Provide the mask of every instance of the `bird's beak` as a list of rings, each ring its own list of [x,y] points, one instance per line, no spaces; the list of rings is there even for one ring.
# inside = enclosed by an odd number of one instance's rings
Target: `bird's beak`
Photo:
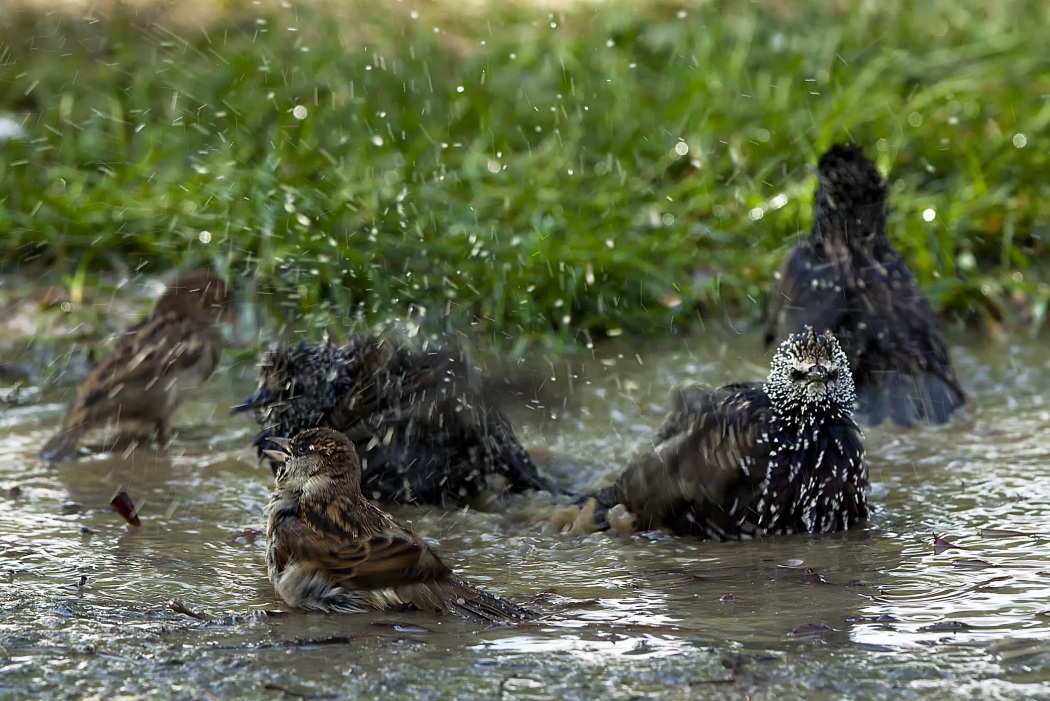
[[[263,449],[261,453],[280,464],[284,464],[291,457],[290,448],[290,442],[288,438],[274,437],[270,437],[265,440],[279,449]]]
[[[243,402],[231,408],[230,413],[235,414],[243,412],[264,406],[271,402],[270,391],[264,388],[259,388],[249,397]]]
[[[826,385],[828,382],[828,368],[819,364],[815,364],[807,372],[805,378],[808,384],[820,383]]]

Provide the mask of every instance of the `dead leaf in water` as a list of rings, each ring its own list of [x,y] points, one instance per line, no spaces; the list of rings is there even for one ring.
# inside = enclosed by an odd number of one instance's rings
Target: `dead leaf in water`
[[[210,617],[205,613],[193,611],[185,605],[185,603],[178,599],[173,599],[168,602],[168,608],[177,613],[191,617],[203,621],[209,620]]]
[[[249,527],[247,527],[233,537],[231,541],[243,544],[254,544],[258,538],[265,536],[263,531]]]
[[[921,627],[919,630],[925,632],[953,632],[969,628],[968,624],[958,621],[945,621]]]
[[[799,638],[808,639],[815,639],[829,632],[836,630],[824,624],[816,623],[814,624],[809,624],[797,627],[791,631],[791,635]]]
[[[1020,537],[1040,537],[1040,534],[1030,533],[1009,529],[990,528],[980,529],[980,537],[993,538]]]
[[[807,568],[806,573],[805,581],[812,584],[819,584],[828,585],[831,583],[824,578],[821,574],[811,568]]]
[[[952,561],[952,566],[960,568],[969,568],[978,569],[995,567],[994,564],[984,560],[974,558],[972,559],[957,559]]]
[[[129,525],[136,527],[140,527],[141,523],[133,503],[130,497],[125,490],[121,489],[116,494],[111,500],[110,504],[114,511],[123,517]]]
[[[934,554],[940,554],[949,549],[963,549],[958,546],[945,539],[941,538],[935,531],[933,537]]]
[[[263,688],[270,691],[276,691],[281,693],[290,698],[305,699],[326,699],[339,698],[334,694],[308,694],[295,692],[276,684],[270,683],[266,683]]]

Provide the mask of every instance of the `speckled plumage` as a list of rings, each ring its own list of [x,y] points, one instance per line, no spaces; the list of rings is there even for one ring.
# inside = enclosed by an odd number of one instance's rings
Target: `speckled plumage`
[[[169,418],[189,392],[207,380],[214,372],[221,358],[224,345],[218,323],[229,301],[227,286],[208,270],[194,270],[179,275],[162,293],[150,315],[124,332],[110,351],[90,372],[82,383],[60,429],[40,450],[41,457],[53,463],[75,458],[79,443],[86,432],[111,420],[119,422],[121,433],[142,434],[155,429],[162,444],[169,439]]]
[[[599,493],[598,502],[605,508],[621,503],[636,516],[639,530],[666,527],[677,533],[717,539],[744,539],[771,534],[842,531],[868,516],[866,494],[868,479],[860,431],[852,417],[854,389],[847,359],[832,334],[817,335],[810,329],[790,337],[777,349],[766,383],[738,383],[711,390],[696,385],[675,390],[673,405],[651,444],[638,451],[613,486]]]
[[[272,349],[261,359],[259,389],[234,411],[254,410],[256,421],[264,427],[256,441],[261,456],[269,436],[293,435],[312,427],[331,427],[343,432],[354,444],[363,461],[363,493],[381,503],[420,503],[440,505],[463,505],[495,487],[519,491],[530,489],[557,491],[539,472],[501,411],[486,400],[483,378],[460,351],[431,344],[410,343],[405,339],[358,336],[345,345],[303,343]]]
[[[770,294],[766,323],[767,345],[806,326],[833,331],[850,359],[861,410],[873,425],[888,417],[906,427],[920,420],[943,424],[964,400],[945,345],[928,304],[912,272],[887,237],[887,186],[876,168],[855,145],[835,145],[821,157],[818,167],[819,184],[814,206],[813,232],[792,251],[778,272]]]
[[[534,614],[506,600],[477,589],[452,572],[420,538],[365,499],[361,493],[361,468],[353,444],[342,434],[329,428],[305,430],[289,441],[275,438],[276,451],[269,449],[270,456],[281,465],[276,474],[275,489],[268,508],[266,563],[268,574],[277,594],[289,605],[303,609],[334,613],[353,613],[372,610],[407,609],[456,614],[478,622],[517,621]]]

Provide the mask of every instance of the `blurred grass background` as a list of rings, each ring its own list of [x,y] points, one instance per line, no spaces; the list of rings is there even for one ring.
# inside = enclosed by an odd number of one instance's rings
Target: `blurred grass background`
[[[21,133],[0,143],[0,268],[77,282],[103,271],[156,271],[208,262],[265,301],[277,319],[319,333],[322,326],[367,322],[414,314],[445,330],[472,330],[501,344],[571,344],[605,334],[648,336],[688,330],[710,318],[759,321],[769,280],[784,254],[808,230],[814,180],[805,169],[831,142],[852,139],[863,145],[891,181],[892,235],[944,319],[1036,333],[1043,326],[1048,300],[1050,54],[1044,48],[1050,5],[1035,0],[824,3],[644,2],[208,2],[204,0],[70,3],[31,1],[0,8],[0,116]]]

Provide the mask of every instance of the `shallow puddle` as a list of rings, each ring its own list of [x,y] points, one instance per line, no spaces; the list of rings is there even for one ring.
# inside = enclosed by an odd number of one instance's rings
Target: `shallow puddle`
[[[564,534],[555,525],[561,507],[519,495],[481,510],[398,509],[395,513],[432,541],[446,561],[473,582],[550,613],[549,620],[513,628],[486,629],[449,617],[403,614],[345,616],[287,613],[266,580],[261,532],[271,476],[248,447],[255,425],[226,411],[254,386],[254,368],[242,364],[216,377],[177,414],[178,435],[169,451],[138,450],[48,468],[33,453],[56,426],[72,389],[47,391],[36,404],[0,408],[4,456],[0,467],[0,697],[345,698],[572,699],[798,697],[813,699],[911,697],[1050,698],[1050,352],[1038,344],[974,346],[956,343],[951,350],[972,402],[950,426],[911,431],[888,426],[865,429],[876,514],[862,529],[828,537],[779,537],[744,543],[715,543],[650,535]],[[570,399],[564,407],[516,411],[514,419],[524,443],[562,455],[552,472],[567,488],[596,486],[611,478],[660,420],[672,384],[689,380],[712,384],[764,377],[767,360],[756,335],[712,334],[639,350],[632,344],[606,345],[585,361],[543,360]],[[144,526],[132,531],[110,510],[109,499],[123,486],[138,505]]]

